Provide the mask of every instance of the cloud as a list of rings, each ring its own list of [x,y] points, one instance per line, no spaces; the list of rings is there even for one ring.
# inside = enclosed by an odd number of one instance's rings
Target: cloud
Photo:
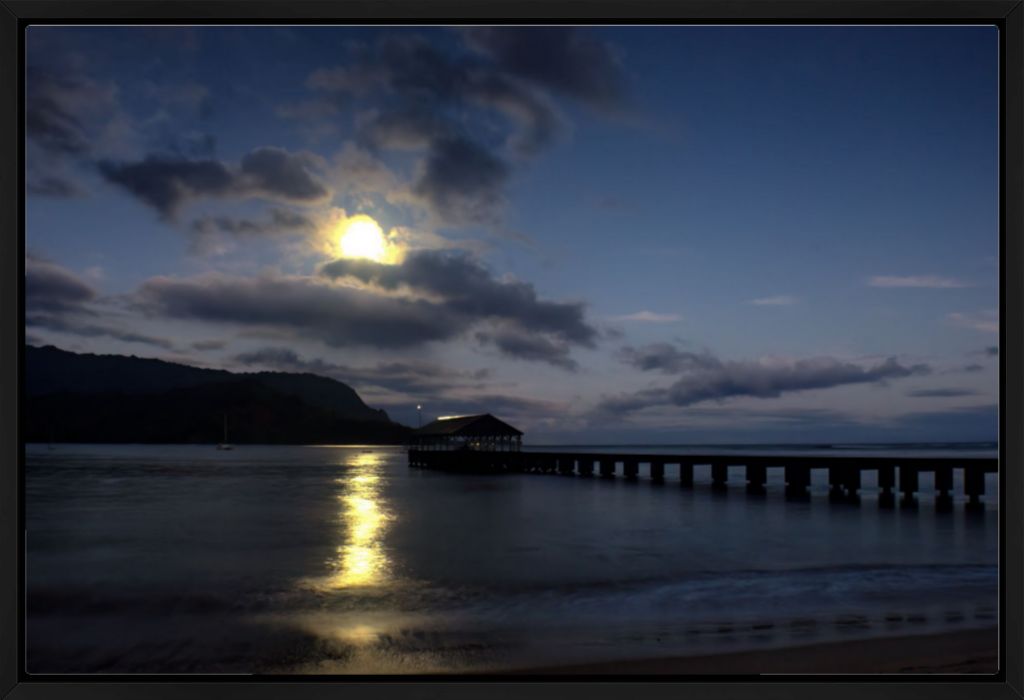
[[[201,341],[197,341],[190,344],[192,348],[198,351],[203,351],[220,350],[226,347],[227,343],[221,340],[205,340]]]
[[[92,151],[92,140],[85,121],[98,112],[114,107],[116,91],[112,85],[98,83],[71,69],[63,69],[32,67],[27,72],[25,118],[26,136],[41,148],[53,154],[78,156]]]
[[[84,193],[81,186],[71,178],[61,175],[51,173],[51,174],[35,176],[26,183],[27,194],[56,198],[71,198],[79,196]]]
[[[570,344],[562,340],[524,331],[512,326],[493,332],[479,332],[476,337],[482,344],[492,344],[503,354],[520,360],[544,362],[563,369],[576,372],[579,364],[570,357],[571,349]]]
[[[986,368],[982,365],[978,364],[969,364],[962,367],[961,371],[970,373],[983,371]]]
[[[293,154],[279,148],[262,147],[245,154],[238,168],[211,158],[196,159],[179,156],[150,155],[141,161],[129,162],[99,161],[98,169],[106,180],[122,187],[141,201],[157,210],[164,219],[173,220],[182,206],[192,201],[205,198],[259,198],[305,204],[325,201],[330,195],[329,189],[311,172],[314,158],[304,154]]]
[[[385,265],[366,260],[340,259],[322,266],[321,274],[313,277],[267,272],[254,278],[214,274],[188,278],[158,277],[147,280],[130,298],[131,306],[151,316],[196,320],[220,324],[233,323],[263,332],[282,332],[291,337],[319,340],[334,347],[357,346],[404,348],[431,342],[451,340],[471,330],[484,334],[476,338],[518,358],[543,361],[567,368],[574,366],[567,356],[571,346],[592,347],[600,334],[587,322],[583,303],[541,300],[531,284],[512,279],[499,280],[476,259],[460,251],[411,251],[399,265]]]
[[[947,319],[956,325],[987,333],[998,333],[1000,329],[998,312],[993,310],[985,310],[977,312],[971,313],[954,312],[947,315]]]
[[[36,314],[26,315],[26,326],[41,328],[63,333],[85,337],[107,337],[127,343],[135,343],[159,347],[165,349],[173,349],[174,345],[171,340],[124,329],[104,323],[95,323],[58,315]]]
[[[998,346],[989,346],[984,349],[984,354],[991,357],[999,356],[999,350]]]
[[[306,372],[334,378],[358,388],[376,387],[413,396],[436,398],[454,389],[467,388],[479,388],[490,374],[489,370],[459,371],[435,363],[415,361],[389,362],[379,362],[371,366],[356,367],[332,362],[318,358],[305,359],[291,348],[265,347],[235,355],[234,362],[247,367],[255,367],[294,372]]]
[[[267,273],[257,277],[237,277],[215,274],[194,278],[156,277],[146,281],[131,298],[134,306],[148,315],[219,323],[231,323],[259,329],[284,331],[299,337],[319,340],[331,346],[369,346],[381,348],[402,348],[429,342],[450,339],[466,329],[467,321],[462,315],[424,300],[414,300],[378,295],[312,278]]]
[[[623,107],[627,97],[626,80],[620,61],[610,45],[598,38],[590,31],[564,27],[476,27],[464,30],[469,42],[477,50],[493,58],[502,69],[599,109],[613,110]]]
[[[749,303],[759,306],[788,306],[796,304],[799,300],[795,297],[786,295],[778,295],[774,296],[752,299]]]
[[[497,224],[500,220],[513,161],[533,156],[552,144],[566,129],[566,121],[544,90],[551,90],[580,99],[588,106],[605,108],[621,97],[621,91],[605,84],[621,79],[621,71],[611,69],[610,52],[602,42],[579,32],[545,32],[541,38],[545,52],[573,66],[549,66],[548,71],[564,71],[548,82],[538,81],[517,57],[512,43],[496,54],[485,50],[487,39],[471,32],[463,34],[472,48],[432,41],[411,33],[384,34],[371,43],[350,43],[347,64],[313,71],[306,85],[320,94],[327,105],[335,107],[341,100],[372,100],[375,108],[358,113],[356,120],[356,147],[375,156],[381,151],[398,151],[414,154],[413,181],[399,193],[383,189],[375,193],[425,207],[435,220],[450,225]],[[305,103],[285,112],[321,121],[329,111]]]
[[[682,375],[669,387],[644,390],[630,395],[606,398],[598,408],[599,412],[627,412],[655,405],[689,406],[708,401],[720,401],[733,397],[777,398],[787,393],[849,385],[871,383],[929,373],[931,368],[924,364],[905,366],[892,357],[870,366],[825,357],[791,360],[725,361],[708,352],[694,353],[681,351],[668,344],[656,344],[641,348],[625,347],[620,352],[620,360],[643,370]]]
[[[656,371],[666,374],[677,374],[681,372],[717,368],[720,364],[719,360],[707,352],[696,353],[680,350],[675,346],[669,343],[655,343],[640,347],[626,346],[620,349],[618,357],[621,361],[643,371]]]
[[[27,312],[40,311],[54,313],[59,313],[82,310],[87,302],[93,301],[97,296],[97,290],[66,268],[55,263],[29,255],[25,262],[25,307]]]
[[[412,192],[423,199],[444,221],[462,223],[496,223],[496,212],[504,205],[503,188],[511,173],[507,164],[480,145],[464,137],[451,137],[433,142],[412,187]]]
[[[563,341],[587,347],[592,347],[598,336],[597,330],[585,320],[585,306],[578,302],[554,302],[540,299],[532,284],[516,280],[497,280],[491,271],[474,257],[462,251],[421,250],[410,253],[400,264],[390,265],[359,259],[339,259],[323,266],[321,271],[324,276],[334,279],[353,279],[381,290],[392,291],[405,288],[437,298],[437,305],[452,313],[469,318],[513,322],[526,331],[552,334]]]
[[[671,323],[679,321],[683,318],[680,315],[659,313],[646,310],[643,310],[629,314],[611,317],[612,321],[636,322],[659,323]]]
[[[915,398],[947,398],[973,396],[978,395],[978,392],[973,390],[953,388],[937,388],[935,389],[926,389],[909,391],[906,395]]]
[[[235,244],[258,239],[276,238],[297,233],[312,233],[317,226],[312,219],[300,213],[278,208],[271,208],[268,219],[262,220],[241,219],[223,216],[205,216],[192,221],[188,231],[190,242],[190,252],[201,255],[222,254],[231,249]]]
[[[169,349],[173,346],[170,341],[129,330],[94,320],[97,315],[91,304],[99,299],[98,291],[70,270],[58,264],[30,255],[26,258],[25,275],[25,324],[27,328],[37,328],[86,337],[109,337],[126,342],[141,343]]]
[[[884,288],[919,288],[942,289],[966,288],[972,286],[964,282],[953,278],[926,275],[924,276],[873,276],[867,281],[868,286]]]
[[[26,190],[29,195],[56,198],[68,198],[83,195],[85,190],[77,181],[71,168],[75,163],[90,158],[94,153],[113,150],[124,145],[120,140],[133,140],[134,131],[118,104],[116,87],[111,83],[100,83],[84,75],[77,65],[49,66],[32,65],[26,71],[25,129],[28,147],[26,154]]]

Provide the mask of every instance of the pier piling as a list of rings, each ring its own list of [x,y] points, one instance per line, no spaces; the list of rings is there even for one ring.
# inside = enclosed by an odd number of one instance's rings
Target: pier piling
[[[893,507],[895,504],[895,497],[894,493],[895,483],[895,467],[891,466],[882,466],[878,468],[877,475],[878,487],[880,491],[879,498],[879,505],[882,507]]]
[[[683,463],[681,462],[679,466],[680,472],[680,482],[683,487],[692,487],[694,482],[694,468],[692,463]]]
[[[712,464],[712,488],[716,490],[723,490],[727,489],[728,471],[728,464],[721,462],[716,462]]]
[[[747,484],[747,492],[751,494],[761,495],[766,493],[767,470],[764,465],[756,464],[746,466]]]
[[[650,464],[650,472],[652,481],[656,483],[663,483],[664,481],[665,464],[661,461],[652,461]]]
[[[968,510],[983,510],[984,506],[979,497],[984,493],[984,474],[979,470],[966,470],[964,476],[964,485],[965,495],[969,498],[966,506]]]
[[[592,456],[586,455],[581,455],[578,462],[578,472],[580,476],[590,477],[593,476],[594,470],[594,460]]]
[[[944,466],[936,468],[934,478],[934,486],[936,493],[936,506],[937,510],[947,511],[953,508],[953,503],[952,493],[953,487],[953,472],[952,467]]]
[[[810,469],[805,466],[786,466],[784,471],[786,484],[786,494],[787,498],[801,500],[809,498],[810,474]]]
[[[786,499],[805,500],[809,498],[813,471],[827,472],[830,500],[857,503],[862,489],[862,471],[877,472],[877,491],[880,508],[894,508],[898,492],[901,506],[911,509],[917,507],[921,472],[933,475],[936,511],[950,511],[954,503],[955,470],[961,471],[967,510],[983,511],[986,475],[998,473],[998,460],[994,458],[942,456],[936,457],[864,457],[795,455],[789,456],[759,455],[616,453],[525,452],[508,450],[439,449],[409,449],[409,467],[471,473],[493,473],[516,472],[593,476],[596,462],[601,478],[612,479],[621,462],[623,476],[630,481],[637,481],[642,462],[653,483],[664,483],[666,465],[679,465],[680,484],[684,488],[693,488],[695,465],[710,465],[712,490],[725,492],[728,488],[728,470],[731,465],[745,468],[746,491],[753,496],[767,494],[768,472],[773,469],[784,469]]]
[[[903,495],[901,505],[908,507],[912,507],[916,505],[916,501],[915,494],[919,487],[918,468],[904,465],[900,465],[899,470],[900,490]]]
[[[637,479],[639,472],[639,462],[636,460],[627,460],[623,462],[624,466],[624,475],[627,480],[633,481]]]

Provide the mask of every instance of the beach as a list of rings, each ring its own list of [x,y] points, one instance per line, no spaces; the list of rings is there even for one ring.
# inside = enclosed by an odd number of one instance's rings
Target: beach
[[[936,634],[916,635],[805,645],[773,649],[706,655],[610,661],[602,663],[541,667],[513,672],[528,675],[608,675],[827,674],[989,674],[997,672],[997,627]]]

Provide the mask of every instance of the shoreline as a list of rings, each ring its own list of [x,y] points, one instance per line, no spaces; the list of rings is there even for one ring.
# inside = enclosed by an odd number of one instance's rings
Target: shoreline
[[[511,675],[697,675],[832,674],[995,674],[998,666],[998,630],[994,627],[926,634],[875,638],[702,655],[616,660],[601,662],[538,667],[508,671]]]

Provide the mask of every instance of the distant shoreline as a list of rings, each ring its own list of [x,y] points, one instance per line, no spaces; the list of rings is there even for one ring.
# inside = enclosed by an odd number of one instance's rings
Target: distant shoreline
[[[507,672],[516,675],[692,675],[813,674],[993,674],[997,672],[997,627],[917,635],[827,642],[805,645],[704,655],[622,660],[521,669]]]

